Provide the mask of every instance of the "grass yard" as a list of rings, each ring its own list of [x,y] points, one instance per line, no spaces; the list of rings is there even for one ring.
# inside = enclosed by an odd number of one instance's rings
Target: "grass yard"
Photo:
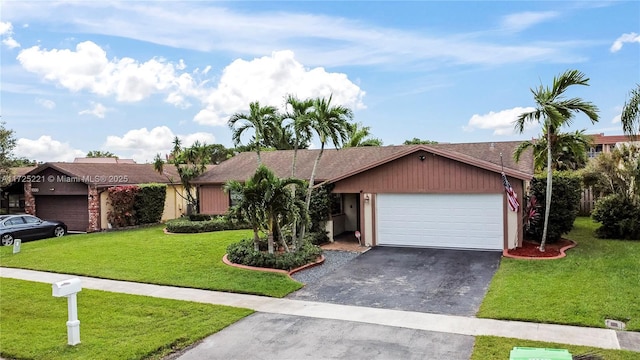
[[[604,240],[595,238],[594,231],[598,225],[589,218],[577,218],[574,228],[566,237],[577,242],[578,246],[568,251],[566,258],[555,260],[520,260],[504,258],[491,284],[477,317],[575,325],[593,327],[604,327],[604,321],[608,318],[626,322],[628,330],[640,331],[640,241]]]
[[[478,336],[476,338],[471,360],[502,359],[508,359],[511,350],[515,347],[528,347],[543,348],[566,349],[574,356],[589,353],[597,353],[607,360],[638,360],[638,352],[619,350],[608,350],[579,346],[523,340],[488,336]]]
[[[2,308],[0,315],[0,356],[5,358],[38,359],[159,359],[168,354],[183,348],[218,331],[252,313],[252,310],[221,306],[114,293],[95,290],[82,290],[78,295],[78,315],[80,322],[80,345],[67,346],[67,298],[52,298],[51,285],[5,278],[0,278],[0,301]]]
[[[0,266],[12,267],[129,281],[271,296],[282,297],[300,288],[301,284],[282,274],[261,272],[234,268],[223,264],[222,259],[229,244],[251,236],[251,231],[245,230],[225,231],[195,234],[165,234],[161,226],[142,229],[75,235],[23,243],[20,254],[12,254],[12,247],[0,247]]]

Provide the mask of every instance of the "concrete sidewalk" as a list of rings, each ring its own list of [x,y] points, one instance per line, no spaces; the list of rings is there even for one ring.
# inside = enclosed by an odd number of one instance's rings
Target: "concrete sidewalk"
[[[83,288],[138,295],[247,308],[264,313],[290,315],[322,319],[341,320],[405,328],[474,336],[485,335],[588,346],[607,349],[622,349],[640,351],[640,333],[628,332],[618,332],[607,329],[486,319],[472,317],[454,316],[407,311],[392,310],[275,298],[203,290],[83,277],[77,277],[81,279]],[[0,277],[4,277],[38,282],[51,283],[77,276],[70,275],[1,267]]]

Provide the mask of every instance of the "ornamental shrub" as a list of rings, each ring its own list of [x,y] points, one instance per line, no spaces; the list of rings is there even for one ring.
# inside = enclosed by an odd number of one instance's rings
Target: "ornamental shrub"
[[[167,221],[166,224],[167,231],[174,233],[197,233],[219,231],[227,230],[248,229],[250,225],[240,222],[234,221],[224,216],[217,216],[205,221],[191,221],[186,217]]]
[[[547,242],[552,243],[558,241],[562,235],[568,233],[572,228],[579,211],[581,195],[582,193],[580,176],[574,174],[569,172],[554,172],[552,182],[552,194],[551,205],[547,235]],[[546,174],[535,175],[531,182],[529,190],[529,196],[534,196],[537,200],[537,211],[539,214],[539,220],[531,223],[526,232],[528,238],[538,241],[542,239],[544,223],[546,200]]]
[[[139,186],[139,190],[136,195],[134,205],[135,214],[138,224],[143,224],[160,223],[164,209],[166,194],[166,184],[145,184]]]
[[[136,225],[136,219],[134,207],[136,196],[139,190],[138,185],[125,185],[121,186],[117,186],[108,188],[108,201],[112,208],[107,213],[108,222],[115,228]]]
[[[289,253],[280,253],[270,254],[265,251],[254,251],[253,239],[244,239],[239,242],[231,244],[227,247],[227,259],[233,263],[251,266],[272,268],[286,270],[291,270],[296,268],[313,262],[321,255],[322,251],[319,247],[306,242],[297,251]],[[266,240],[260,242],[266,244]]]
[[[640,240],[640,204],[635,203],[626,196],[619,194],[612,194],[598,200],[592,213],[592,218],[602,224],[596,231],[596,235],[601,238],[627,239],[636,240]]]

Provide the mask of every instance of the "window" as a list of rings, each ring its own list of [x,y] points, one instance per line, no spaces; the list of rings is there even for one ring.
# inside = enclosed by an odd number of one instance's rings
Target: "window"
[[[230,202],[230,206],[232,207],[238,204],[242,199],[243,195],[237,191],[231,190],[229,194]]]
[[[32,216],[24,216],[22,217],[27,224],[36,224],[40,222],[41,221],[37,218]]]
[[[21,225],[25,224],[25,223],[22,217],[16,217],[9,219],[6,223],[10,225]]]

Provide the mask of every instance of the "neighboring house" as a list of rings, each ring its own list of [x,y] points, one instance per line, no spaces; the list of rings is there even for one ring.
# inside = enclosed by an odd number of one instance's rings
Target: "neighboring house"
[[[27,178],[25,175],[37,167],[35,166],[11,168],[11,173],[6,180],[6,184],[0,184],[2,193],[0,214],[5,214],[24,213],[25,201],[22,182]]]
[[[522,242],[522,207],[517,212],[509,211],[501,174],[503,162],[507,177],[522,204],[523,192],[533,174],[533,160],[531,152],[525,154],[519,164],[513,161],[512,154],[520,142],[497,142],[491,143],[446,144],[403,146],[365,147],[325,150],[317,169],[316,184],[332,184],[336,203],[328,227],[331,237],[347,231],[360,231],[364,245],[372,246],[381,245],[481,249],[498,250],[515,247]],[[198,187],[201,214],[224,214],[230,206],[232,195],[223,192],[223,184],[230,180],[244,181],[254,173],[257,167],[256,153],[241,153],[210,170],[193,181]],[[290,177],[293,151],[266,151],[261,154],[263,163],[281,177]],[[300,178],[309,179],[314,162],[319,150],[298,150],[296,175]]]
[[[620,146],[624,144],[633,144],[640,145],[640,141],[633,141],[629,136],[623,135],[605,136],[604,133],[599,133],[601,134],[589,135],[593,143],[588,152],[588,157],[593,158],[597,157],[601,153],[610,153],[615,147]]]
[[[149,183],[161,183],[168,184],[164,212],[162,218],[164,220],[180,217],[186,210],[186,202],[181,195],[184,191],[174,168],[167,167],[164,175],[156,172],[152,164],[118,163],[75,163],[54,162],[42,164],[26,173],[19,182],[10,185],[13,189],[22,188],[24,200],[24,212],[34,215],[46,220],[60,220],[66,223],[70,231],[90,232],[110,228],[106,217],[110,208],[106,189],[120,185],[137,185]],[[170,185],[170,178],[179,185]]]
[[[81,157],[83,158],[75,158],[73,162],[76,163],[102,163],[121,164],[125,163],[130,164],[135,164],[136,162],[132,159],[122,159],[110,157],[91,158],[85,157]]]

